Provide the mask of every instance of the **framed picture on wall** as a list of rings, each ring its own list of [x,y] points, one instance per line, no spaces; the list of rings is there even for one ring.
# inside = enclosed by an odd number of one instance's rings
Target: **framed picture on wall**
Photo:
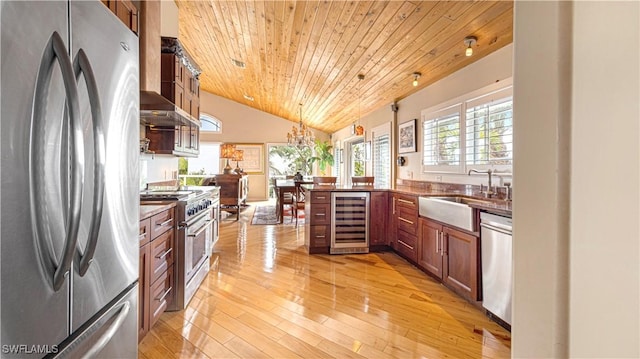
[[[414,119],[399,125],[398,148],[398,153],[408,153],[417,151],[417,146],[416,144],[417,140],[416,127],[417,119]]]
[[[264,173],[264,144],[236,144],[236,150],[243,150],[243,161],[240,162],[240,166],[243,170],[245,172],[249,174],[260,174]]]

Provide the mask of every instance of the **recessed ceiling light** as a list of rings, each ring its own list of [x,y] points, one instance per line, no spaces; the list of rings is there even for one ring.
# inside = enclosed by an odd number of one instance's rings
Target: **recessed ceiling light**
[[[248,100],[250,101],[254,101],[254,97],[251,96],[247,94],[244,94],[243,97]]]
[[[231,59],[232,63],[236,66],[243,69],[246,68],[246,64],[243,62],[239,60],[235,59]]]

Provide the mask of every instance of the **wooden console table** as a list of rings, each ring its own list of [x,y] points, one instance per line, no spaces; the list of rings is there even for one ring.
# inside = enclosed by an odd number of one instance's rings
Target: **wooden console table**
[[[239,218],[240,211],[247,198],[248,190],[248,174],[219,174],[215,176],[215,182],[217,186],[220,186],[220,198],[221,210],[233,213],[236,213],[237,221]]]

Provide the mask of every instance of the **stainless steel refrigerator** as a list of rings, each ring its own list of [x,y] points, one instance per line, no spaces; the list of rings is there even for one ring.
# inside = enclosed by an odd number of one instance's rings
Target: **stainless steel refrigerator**
[[[138,39],[100,1],[15,1],[1,1],[0,5],[1,29],[1,181],[0,264],[1,334],[0,357],[40,357],[44,356],[124,358],[137,357],[138,211],[139,86]]]

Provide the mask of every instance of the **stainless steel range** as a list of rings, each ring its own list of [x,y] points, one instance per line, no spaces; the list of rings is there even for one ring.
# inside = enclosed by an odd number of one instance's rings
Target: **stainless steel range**
[[[210,270],[210,259],[215,243],[218,238],[219,202],[219,187],[209,186],[205,187],[191,187],[184,190],[174,191],[145,191],[140,194],[141,203],[150,204],[157,202],[176,201],[176,239],[175,270],[174,297],[167,310],[182,310],[186,307]]]

